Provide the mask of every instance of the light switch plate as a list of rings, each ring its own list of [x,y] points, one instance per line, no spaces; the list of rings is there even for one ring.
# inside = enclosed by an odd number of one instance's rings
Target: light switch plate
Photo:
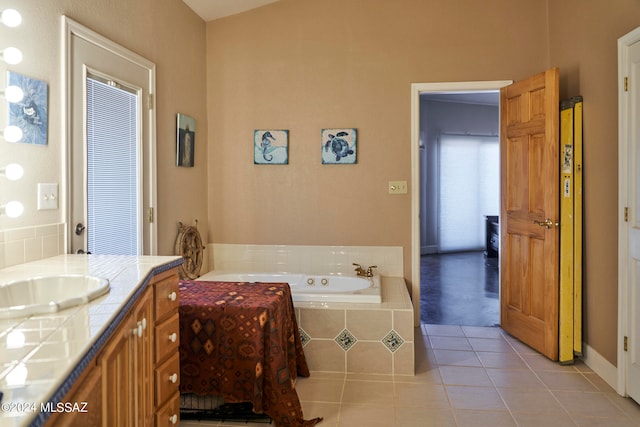
[[[51,210],[58,209],[58,183],[38,183],[37,199],[37,210]]]
[[[407,192],[407,181],[389,181],[388,184],[388,190],[389,194],[406,194]]]

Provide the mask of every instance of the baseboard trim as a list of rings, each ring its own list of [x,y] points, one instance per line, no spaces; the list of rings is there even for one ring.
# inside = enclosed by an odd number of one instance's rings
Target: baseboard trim
[[[584,362],[589,367],[615,390],[619,393],[618,386],[618,368],[615,366],[601,355],[594,349],[585,343],[583,343],[583,354],[581,358]]]

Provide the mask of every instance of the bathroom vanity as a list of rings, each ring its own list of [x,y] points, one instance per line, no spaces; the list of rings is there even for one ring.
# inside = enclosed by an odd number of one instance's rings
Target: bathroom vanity
[[[0,270],[0,283],[34,276],[58,274],[83,274],[109,279],[110,292],[90,302],[56,312],[20,318],[0,319],[0,389],[3,393],[0,415],[0,424],[9,426],[36,425],[171,425],[179,423],[179,373],[178,268],[182,261],[181,257],[132,257],[88,255],[64,255]]]

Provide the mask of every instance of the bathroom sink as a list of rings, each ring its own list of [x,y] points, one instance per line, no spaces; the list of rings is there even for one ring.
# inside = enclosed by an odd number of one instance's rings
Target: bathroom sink
[[[33,277],[0,284],[0,318],[26,317],[35,314],[50,313],[59,311],[77,305],[84,304],[96,298],[109,292],[110,286],[108,279],[85,275],[63,274],[57,275]]]

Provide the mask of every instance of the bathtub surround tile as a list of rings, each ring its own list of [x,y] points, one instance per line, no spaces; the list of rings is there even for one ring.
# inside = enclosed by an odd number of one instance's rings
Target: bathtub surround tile
[[[413,314],[413,310],[393,310],[393,329],[402,337],[406,339],[408,338],[411,339],[414,335]]]
[[[332,340],[316,339],[312,339],[304,348],[305,355],[309,369],[313,372],[317,371],[330,372],[334,372],[344,374],[346,371],[346,360],[347,354],[336,341]]]
[[[361,373],[367,371],[385,374],[413,375],[415,358],[413,351],[414,347],[413,308],[404,277],[404,257],[402,247],[343,246],[264,245],[225,244],[212,243],[208,245],[209,267],[213,270],[233,272],[265,272],[354,275],[354,262],[364,267],[376,265],[375,271],[382,277],[382,304],[356,303],[295,302],[298,325],[306,336],[305,351],[310,369],[317,372]]]
[[[381,340],[389,331],[389,324],[391,326],[393,311],[371,310],[346,310],[346,326],[358,339],[367,340]]]
[[[301,328],[299,328],[299,332],[301,340],[302,346],[305,347],[311,339],[311,337]]]
[[[323,310],[301,309],[300,320],[299,326],[303,328],[312,338],[333,339],[338,335],[346,328],[345,317],[345,310]]]
[[[389,375],[392,375],[393,355],[379,342],[369,342],[357,341],[349,350],[347,354],[347,372],[352,373],[359,373]]]
[[[413,310],[410,302],[403,303],[401,298],[384,301],[380,304],[309,303],[295,302],[299,328],[308,336],[308,341],[305,345],[305,353],[313,362],[312,371],[336,371],[338,364],[334,355],[326,359],[313,353],[318,346],[314,342],[331,340],[344,353],[344,363],[340,371],[351,374],[367,372],[383,374],[414,375],[414,332],[421,328],[413,328]],[[382,277],[382,288],[398,290],[397,294],[407,293],[404,279]],[[407,332],[406,336],[398,332],[395,327]]]
[[[357,340],[349,331],[345,329],[335,338],[335,340],[340,346],[343,350],[348,351],[352,346],[356,344]]]
[[[240,272],[279,272],[283,271],[297,273],[322,274],[353,274],[354,267],[352,263],[356,262],[364,266],[377,265],[379,274],[385,276],[400,277],[404,276],[403,251],[402,247],[348,246],[315,246],[293,245],[253,245],[210,243],[208,247],[209,265],[211,269]]]
[[[394,331],[392,330],[382,339],[382,343],[387,347],[387,349],[393,353],[405,343],[404,339]]]
[[[406,342],[393,353],[393,374],[399,376],[404,376],[409,379],[413,380],[415,373],[415,353],[414,342]]]

